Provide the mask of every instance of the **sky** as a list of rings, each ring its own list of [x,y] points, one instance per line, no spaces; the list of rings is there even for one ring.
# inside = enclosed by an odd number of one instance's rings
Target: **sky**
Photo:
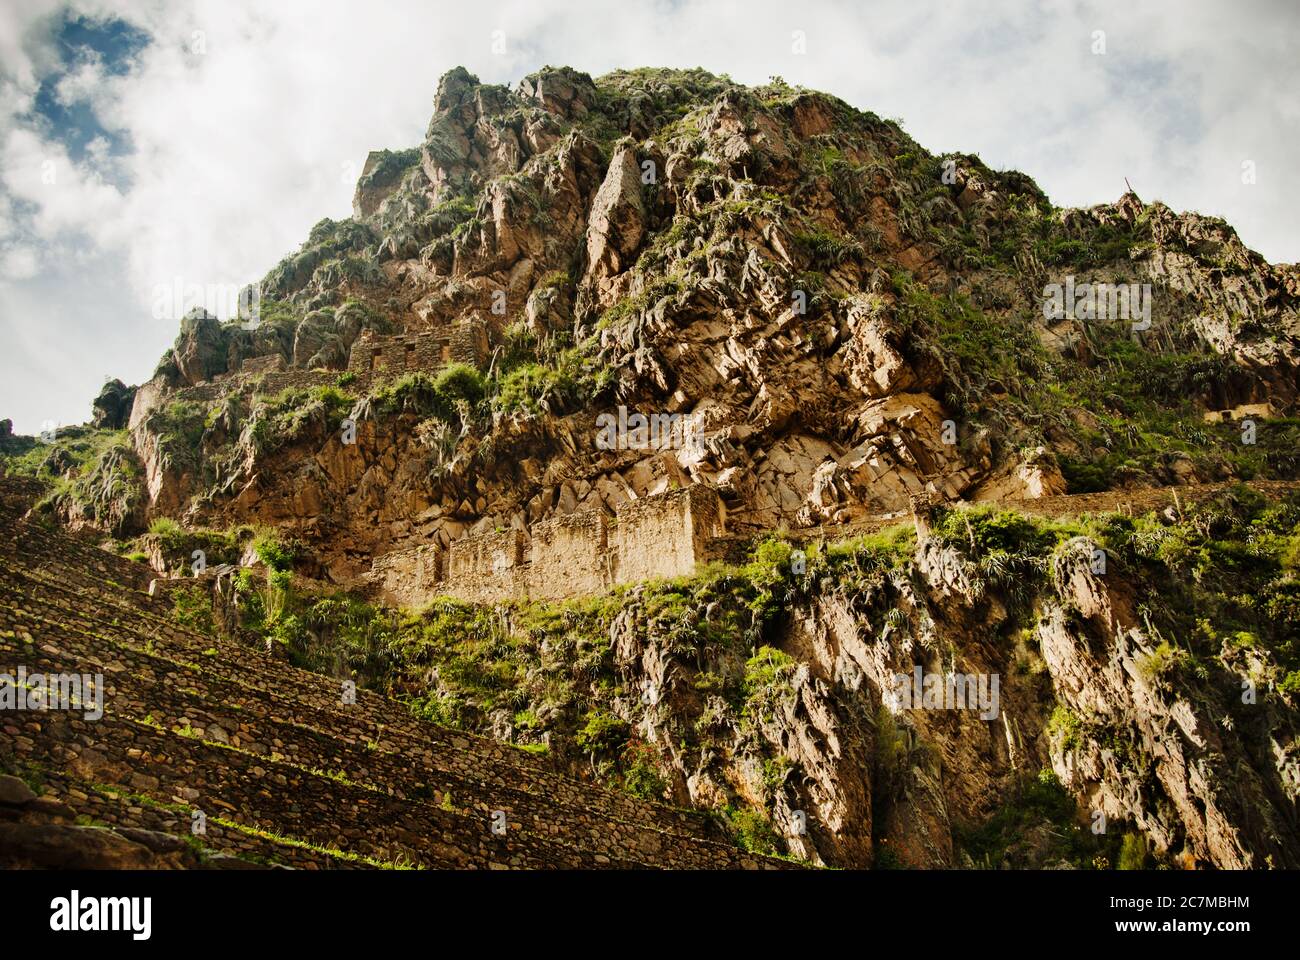
[[[253,281],[299,246],[318,219],[349,216],[353,186],[369,149],[416,146],[428,122],[438,78],[460,64],[487,82],[513,84],[542,65],[568,65],[595,75],[623,66],[701,67],[751,85],[778,76],[896,120],[931,152],[974,152],[993,168],[1026,171],[1057,204],[1083,206],[1116,200],[1128,179],[1142,198],[1227,218],[1248,245],[1275,263],[1300,261],[1300,193],[1286,172],[1300,151],[1300,6],[1290,0],[1055,2],[812,0],[717,2],[431,2],[427,0],[3,0],[0,13],[0,412],[21,434],[88,420],[91,401],[107,378],[143,383],[174,338],[180,311],[162,292],[196,285],[220,295]]]

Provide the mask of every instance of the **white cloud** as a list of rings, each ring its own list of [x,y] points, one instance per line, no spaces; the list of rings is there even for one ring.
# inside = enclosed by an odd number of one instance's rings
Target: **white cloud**
[[[623,65],[699,66],[753,84],[775,74],[901,121],[929,149],[976,151],[991,165],[1030,173],[1057,203],[1084,205],[1116,199],[1127,176],[1143,197],[1226,217],[1248,242],[1273,260],[1300,260],[1300,198],[1284,179],[1300,141],[1295,58],[1300,23],[1284,4],[1243,11],[1213,2],[1179,3],[1177,15],[1120,1],[1055,6],[980,2],[961,4],[732,2],[609,5],[522,0],[460,4],[207,0],[142,6],[125,0],[79,0],[69,6],[96,19],[119,15],[154,38],[127,75],[114,76],[89,59],[60,82],[60,95],[90,103],[105,128],[126,134],[132,153],[109,161],[99,147],[79,166],[41,129],[18,119],[55,64],[52,19],[64,4],[35,0],[0,7],[0,187],[21,203],[9,232],[39,254],[39,274],[0,281],[0,334],[13,334],[15,309],[25,314],[4,364],[40,370],[60,344],[67,352],[39,403],[0,376],[0,412],[30,431],[56,407],[64,421],[82,418],[111,358],[124,378],[144,378],[175,332],[175,323],[150,317],[153,287],[174,282],[237,285],[256,278],[300,243],[316,219],[348,215],[353,182],[368,149],[417,144],[427,123],[438,76],[461,63],[486,81],[513,82],[543,64],[568,64],[595,74]],[[1241,160],[1255,160],[1258,183],[1240,183]],[[1095,29],[1106,30],[1107,54],[1090,52]],[[791,34],[805,32],[807,54],[792,53]],[[492,53],[492,31],[504,32],[506,54]],[[55,184],[43,182],[47,162],[54,164]],[[18,274],[32,261],[15,253]]]
[[[55,86],[55,98],[61,105],[68,106],[90,100],[105,81],[105,74],[102,59],[98,54],[92,52],[81,58],[80,63],[61,78]]]
[[[38,254],[34,248],[27,246],[14,246],[0,249],[0,279],[11,280],[26,280],[36,276],[39,264]]]

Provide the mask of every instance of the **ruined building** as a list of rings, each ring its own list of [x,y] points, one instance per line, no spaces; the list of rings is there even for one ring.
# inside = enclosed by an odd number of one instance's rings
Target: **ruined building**
[[[725,529],[725,507],[713,488],[698,484],[629,502],[612,519],[602,510],[584,510],[543,520],[527,529],[508,529],[471,536],[452,542],[446,551],[437,545],[422,544],[376,558],[370,578],[385,601],[418,608],[440,594],[481,602],[516,598],[557,599],[600,592],[614,585],[689,575],[717,554]]]

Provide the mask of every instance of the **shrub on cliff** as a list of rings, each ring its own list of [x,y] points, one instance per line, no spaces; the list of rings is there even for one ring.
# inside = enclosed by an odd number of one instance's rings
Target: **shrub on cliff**
[[[52,480],[51,489],[34,508],[38,514],[58,516],[62,521],[75,524],[89,523],[107,530],[117,537],[137,533],[143,524],[146,497],[141,467],[125,431],[97,431],[77,429],[76,440],[66,438],[55,445],[34,471],[36,476]],[[22,458],[29,464],[32,454],[44,448],[37,448]]]
[[[322,385],[310,389],[300,388],[288,388],[271,397],[258,397],[253,409],[251,419],[246,422],[241,442],[251,443],[257,452],[263,454],[270,453],[310,436],[316,436],[338,430],[355,401],[354,397],[336,385]]]
[[[212,603],[205,590],[196,586],[175,587],[172,592],[172,618],[181,626],[209,636],[214,633]]]
[[[579,395],[582,380],[581,357],[575,349],[566,352],[550,364],[529,362],[515,368],[500,379],[496,396],[492,399],[493,412],[503,416],[535,416],[546,414],[558,416],[566,412]]]
[[[194,560],[193,554],[197,549],[203,552],[205,565],[234,564],[239,562],[241,537],[245,537],[252,531],[247,526],[231,531],[204,529],[187,530],[170,517],[156,517],[151,521],[148,532],[155,540],[168,570],[188,573]]]
[[[594,756],[609,756],[619,751],[628,740],[630,729],[626,722],[604,709],[597,707],[588,711],[584,718],[583,725],[576,730],[575,739],[577,746],[585,752]]]
[[[468,364],[457,362],[449,365],[439,373],[433,384],[434,393],[446,403],[451,405],[458,401],[464,401],[473,410],[483,399],[487,391],[487,383],[482,373]]]
[[[770,821],[764,813],[751,807],[733,804],[722,809],[721,814],[724,825],[742,850],[760,855],[773,856],[781,852],[780,840]]]
[[[638,740],[629,743],[620,760],[621,778],[623,789],[630,794],[643,800],[662,802],[669,783],[660,773],[657,752],[652,745]]]
[[[1023,776],[1014,786],[1012,796],[981,825],[954,824],[954,838],[957,847],[975,867],[986,869],[1009,867],[1041,867],[1064,860],[1079,869],[1091,869],[1114,861],[1120,842],[1117,830],[1097,837],[1080,823],[1077,804],[1050,769],[1044,769],[1036,776]]]
[[[200,445],[204,434],[206,419],[206,409],[194,401],[174,400],[168,404],[153,411],[146,417],[142,425],[145,432],[153,435],[158,454],[158,462],[164,471],[183,471],[192,470],[198,466],[200,459]]]
[[[995,551],[1017,554],[1039,555],[1055,543],[1055,538],[1031,519],[1014,511],[983,508],[970,510],[944,510],[934,525],[934,534],[945,541],[966,549],[972,558],[978,558]]]
[[[254,550],[259,559],[269,568],[276,571],[289,571],[296,556],[296,549],[278,539],[274,534],[265,533],[258,536],[254,542]]]
[[[1149,856],[1148,844],[1145,835],[1129,833],[1124,835],[1117,864],[1118,870],[1142,870],[1147,868]]]
[[[793,658],[782,651],[768,646],[761,646],[746,663],[743,684],[743,691],[745,700],[742,715],[756,722],[761,722],[774,710],[777,699],[789,691],[791,677],[797,666]]]

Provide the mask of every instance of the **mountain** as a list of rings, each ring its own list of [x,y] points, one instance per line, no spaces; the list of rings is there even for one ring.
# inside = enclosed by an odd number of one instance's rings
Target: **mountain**
[[[594,79],[568,68],[544,68],[508,90],[456,69],[442,77],[422,144],[368,155],[347,221],[325,220],[242,299],[251,312],[230,323],[193,309],[147,384],[105,386],[91,424],[47,443],[3,436],[6,470],[45,480],[28,521],[58,523],[148,565],[180,626],[401,699],[422,720],[529,747],[566,777],[713,813],[747,850],[832,866],[1299,866],[1300,490],[1300,267],[1265,263],[1221,220],[1124,195],[1088,210],[1056,208],[1026,174],[994,171],[970,154],[931,155],[892,122],[779,80],[751,89],[699,70],[627,70]]]

